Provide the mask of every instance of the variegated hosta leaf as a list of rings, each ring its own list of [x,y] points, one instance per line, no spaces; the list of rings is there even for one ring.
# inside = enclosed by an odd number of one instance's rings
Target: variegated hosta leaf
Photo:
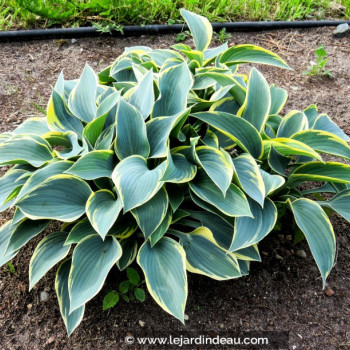
[[[262,142],[270,147],[272,146],[278,153],[284,156],[292,156],[297,155],[310,157],[322,161],[321,156],[309,146],[299,141],[288,138],[276,138],[269,140],[265,140]]]
[[[92,226],[88,218],[86,216],[85,218],[77,222],[71,230],[68,235],[64,244],[64,245],[68,245],[78,243],[83,239],[88,236],[94,234],[98,234]]]
[[[228,251],[232,240],[234,227],[233,226],[233,221],[231,225],[220,216],[216,214],[210,212],[204,211],[189,211],[190,217],[196,220],[200,221],[201,225],[208,228],[212,233],[217,244]]]
[[[271,104],[269,114],[270,115],[278,114],[283,108],[287,100],[288,95],[287,91],[281,88],[279,88],[273,85],[270,86]]]
[[[243,118],[237,117],[231,114],[223,112],[202,112],[193,114],[194,117],[208,124],[235,142],[241,148],[252,155],[256,159],[260,157],[263,151],[262,146],[262,142],[261,137],[255,127],[245,120]]]
[[[236,114],[249,122],[260,132],[261,132],[267,120],[271,106],[271,102],[270,89],[263,75],[257,70],[254,67],[251,71],[248,82],[246,98],[241,108]]]
[[[144,273],[147,287],[149,292],[157,303],[166,311],[184,323],[184,312],[188,293],[187,288],[186,259],[185,253],[181,245],[171,238],[163,237],[152,249],[148,240],[139,249],[137,260]]]
[[[325,287],[326,280],[334,264],[336,252],[336,241],[332,226],[327,215],[319,205],[309,199],[302,198],[289,203],[294,215],[296,223],[304,234],[308,242],[311,251],[321,273],[323,282],[323,287]]]
[[[335,211],[340,215],[344,217],[346,220],[350,222],[350,189],[341,192],[336,195],[330,200],[322,202],[319,202],[320,205],[327,208],[330,208]]]
[[[164,218],[161,223],[157,228],[151,235],[149,238],[151,244],[151,248],[152,247],[165,235],[169,228],[172,223],[173,218],[172,213],[172,211],[170,207],[168,207],[168,209]]]
[[[119,195],[123,203],[124,211],[125,212],[140,206],[152,198],[158,191],[162,187],[163,183],[160,179],[162,178],[166,164],[166,162],[163,162],[154,169],[149,170],[146,159],[140,156],[132,156],[122,160],[117,166],[113,172],[112,177],[113,181],[116,186]]]
[[[13,222],[9,221],[0,227],[0,267],[5,264],[9,261],[14,257],[15,257],[18,252],[18,251],[11,252],[8,254],[6,253],[6,249],[8,245],[8,243],[10,239],[14,228],[13,229],[12,223]]]
[[[131,238],[132,239],[124,239],[120,241],[121,246],[122,250],[122,255],[116,264],[117,264],[118,268],[122,271],[132,263],[135,259],[137,254],[138,248],[138,246],[137,241]]]
[[[59,220],[65,222],[70,222],[75,220],[84,214],[86,202],[92,192],[88,184],[79,178],[69,175],[56,175],[51,177],[28,194],[16,204],[26,216],[34,220],[46,218]]]
[[[205,275],[216,280],[226,280],[241,277],[239,266],[237,260],[233,254],[227,254],[227,251],[220,247],[215,240],[211,231],[205,227],[200,227],[195,230],[187,234],[180,235],[180,242],[184,249],[186,254],[186,267],[189,272]]]
[[[72,258],[72,266],[69,274],[68,287],[71,302],[70,305],[70,313],[78,309],[95,296],[101,289],[109,271],[122,255],[122,249],[115,237],[107,236],[103,242],[101,237],[97,235],[91,235],[80,241],[78,245],[75,247]]]
[[[12,233],[7,245],[6,250],[6,256],[17,251],[22,247],[34,237],[40,233],[47,227],[50,222],[49,220],[33,220],[25,219],[17,225],[12,228]]]
[[[246,248],[240,249],[234,252],[233,254],[239,259],[247,261],[257,261],[261,262],[261,257],[258,248],[257,243]]]
[[[169,201],[167,193],[164,187],[163,187],[148,201],[142,205],[132,210],[132,213],[136,219],[137,223],[147,240],[151,235],[159,226],[162,222],[167,212],[168,208]]]
[[[68,159],[74,157],[78,155],[83,151],[83,147],[79,145],[78,139],[78,135],[70,130],[66,132],[49,132],[43,136],[48,142],[52,146],[60,146],[64,148],[63,150],[55,150],[55,152],[59,158]]]
[[[164,49],[158,49],[150,51],[146,54],[151,57],[154,61],[158,67],[162,67],[167,60],[172,59],[178,59],[183,60],[183,57],[177,52],[172,50]]]
[[[125,100],[138,109],[141,113],[145,120],[151,114],[155,100],[153,84],[153,71],[149,70],[143,77],[135,87],[129,90],[123,96]]]
[[[267,196],[269,195],[279,188],[284,185],[285,181],[285,180],[282,176],[269,174],[269,173],[261,169],[259,169],[265,186],[266,197]]]
[[[276,207],[272,201],[268,198],[266,198],[262,209],[256,202],[249,200],[250,207],[253,217],[244,217],[236,218],[235,223],[234,229],[234,233],[233,237],[229,251],[232,252],[248,247],[259,242],[272,230],[276,223],[277,217],[277,211]]]
[[[16,198],[16,203],[21,199],[28,193],[43,183],[44,181],[52,176],[61,174],[71,167],[73,164],[73,162],[60,160],[61,161],[56,161],[51,163],[40,169],[32,173],[32,174],[25,183],[18,194]]]
[[[68,105],[71,112],[78,118],[83,121],[87,123],[91,121],[95,118],[97,108],[96,103],[97,81],[97,77],[91,67],[87,63],[81,75],[77,85],[74,87],[69,96]]]
[[[192,76],[185,62],[165,69],[162,68],[159,75],[159,82],[160,98],[155,102],[152,115],[152,118],[160,117],[173,116],[185,110],[187,106],[187,95],[193,84]]]
[[[104,240],[108,232],[116,221],[119,214],[122,209],[122,202],[119,197],[116,199],[114,195],[111,191],[105,190],[101,190],[92,193],[88,199],[86,205],[86,213],[89,220],[94,229],[98,232]]]
[[[195,176],[197,171],[197,167],[191,163],[186,159],[185,155],[178,153],[171,154],[169,149],[166,165],[165,171],[160,181],[175,183],[183,183],[191,181]]]
[[[295,111],[291,111],[283,118],[281,122],[277,131],[277,137],[285,138],[289,138],[290,137],[294,134],[299,132],[300,131],[308,129],[308,122],[307,118],[303,112]]]
[[[326,131],[333,134],[337,136],[343,140],[349,142],[350,140],[349,136],[346,135],[329,117],[325,114],[320,114],[315,121],[313,127],[311,127],[315,130],[321,130]]]
[[[126,102],[121,97],[119,104],[117,115],[116,133],[115,150],[117,155],[121,160],[133,155],[139,155],[144,157],[148,157],[150,150],[150,146],[147,137],[146,126],[142,114],[134,107],[130,104]]]
[[[48,104],[47,111],[47,122],[49,127],[52,131],[63,132],[72,131],[76,133],[81,138],[83,131],[83,126],[80,120],[73,115],[69,110],[63,97],[54,88]],[[46,131],[49,132],[50,130]]]
[[[25,134],[41,136],[50,131],[49,127],[48,126],[48,120],[49,119],[45,118],[34,117],[32,118],[27,119],[13,131],[13,134],[19,135],[23,135]]]
[[[272,144],[269,145],[268,159],[268,163],[271,169],[275,172],[283,176],[286,176],[286,171],[287,167],[291,160],[289,157],[284,156],[276,150]]]
[[[234,169],[233,163],[230,155],[224,150],[206,146],[200,146],[196,148],[196,153],[197,159],[199,163],[210,178],[215,183],[225,196],[228,189],[232,180]]]
[[[242,189],[253,199],[260,204],[261,207],[263,207],[264,201],[266,194],[265,185],[258,166],[254,158],[248,154],[243,154],[233,159],[233,163],[236,171],[235,176],[237,176],[238,181]]]
[[[29,164],[35,167],[39,167],[53,158],[52,151],[50,146],[45,139],[38,136],[32,135],[16,135],[5,141],[0,144],[0,164]]]
[[[326,131],[312,130],[306,130],[297,133],[290,137],[293,139],[302,142],[318,152],[325,153],[342,157],[350,160],[350,148],[346,142],[337,136],[333,134]]]
[[[150,147],[150,158],[161,158],[167,156],[169,140],[169,136],[172,130],[178,125],[182,126],[188,116],[190,110],[187,109],[169,117],[161,117],[153,118],[146,123],[147,131],[147,136],[149,141]]]
[[[211,25],[207,18],[181,8],[181,15],[185,20],[192,34],[196,48],[200,51],[203,51],[207,49],[210,43],[212,38],[212,34],[213,30]]]
[[[106,121],[107,115],[107,114],[99,117],[93,120],[86,125],[84,129],[83,134],[84,140],[88,142],[92,147],[95,147],[96,143],[97,140],[103,130]]]
[[[313,128],[314,125],[316,120],[317,119],[319,114],[318,113],[318,109],[316,105],[313,104],[304,110],[304,114],[305,114],[307,118],[309,123],[309,127],[312,128]]]
[[[93,180],[98,178],[105,177],[110,178],[114,169],[116,164],[116,160],[113,151],[107,150],[96,150],[86,154],[80,158],[65,172],[79,177],[86,180]]]
[[[120,97],[120,91],[114,91],[114,90],[110,88],[111,90],[110,94],[105,98],[103,100],[98,107],[96,111],[96,114],[95,119],[98,119],[102,117],[105,117],[105,121],[103,126],[106,128],[107,127],[115,123],[116,121],[116,116],[118,104]],[[90,121],[90,123],[88,125],[92,123]]]
[[[9,200],[11,201],[6,201],[9,195],[17,188],[22,186],[26,183],[27,179],[27,175],[30,176],[30,173],[24,170],[10,170],[5,175],[0,178],[0,213],[8,208],[14,203],[15,199]]]
[[[197,172],[196,178],[189,183],[190,188],[198,197],[219,209],[223,213],[229,216],[239,217],[240,216],[251,216],[251,214],[246,196],[244,194],[237,186],[231,183],[229,188],[226,193],[226,196],[223,195],[221,191],[204,172],[203,170]]]
[[[319,162],[312,162],[300,166],[294,170],[287,181],[291,184],[295,184],[300,183],[306,181],[322,181],[338,183],[345,183],[350,184],[350,166],[348,165],[335,162],[327,162],[323,163]]]
[[[72,312],[70,312],[71,307],[71,303],[68,288],[69,275],[71,268],[71,259],[68,259],[61,264],[57,272],[55,282],[55,288],[60,309],[61,315],[63,319],[69,337],[74,330],[80,323],[82,321],[85,309],[85,305],[83,305]]]
[[[50,234],[43,239],[37,246],[34,252],[30,261],[29,272],[29,277],[30,283],[29,290],[31,290],[40,279],[54,266],[60,261],[67,256],[70,250],[70,245],[63,245],[67,237],[67,232],[56,232]]]
[[[206,66],[210,64],[215,58],[224,52],[228,49],[228,45],[227,42],[215,48],[209,48],[207,49],[203,52],[205,61],[204,64]]]
[[[270,51],[254,45],[237,45],[230,48],[220,56],[220,63],[224,63],[227,65],[239,64],[244,63],[257,63],[270,65],[275,66],[282,68],[291,69],[284,60],[283,60],[277,55]]]

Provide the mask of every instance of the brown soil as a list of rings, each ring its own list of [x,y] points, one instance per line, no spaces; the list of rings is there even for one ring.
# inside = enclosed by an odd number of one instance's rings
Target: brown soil
[[[113,273],[99,296],[89,303],[82,323],[68,340],[60,315],[54,290],[54,271],[49,273],[32,292],[28,292],[28,265],[31,254],[40,237],[23,249],[13,262],[18,274],[12,274],[4,268],[0,268],[0,349],[114,349],[125,348],[120,341],[127,333],[139,336],[161,333],[165,334],[196,330],[208,335],[213,332],[264,330],[290,331],[290,349],[350,349],[350,225],[335,215],[333,221],[338,241],[338,260],[328,280],[329,285],[335,292],[332,297],[325,296],[319,274],[305,241],[294,248],[285,238],[272,234],[260,244],[263,262],[252,264],[250,276],[233,281],[217,282],[201,276],[189,275],[189,294],[186,312],[189,318],[185,326],[161,310],[149,295],[144,303],[133,302],[129,304],[122,302],[110,312],[103,312],[101,306],[103,295],[123,278]],[[175,36],[151,37],[143,36],[139,38],[111,39],[80,39],[74,44],[70,41],[39,41],[16,43],[0,43],[0,132],[9,131],[28,117],[39,114],[32,103],[45,106],[51,89],[61,69],[65,69],[65,78],[77,78],[86,61],[99,71],[120,54],[125,46],[142,45],[164,48],[174,43]],[[321,111],[327,113],[350,135],[350,36],[340,39],[333,38],[331,28],[299,30],[257,33],[235,33],[229,44],[254,43],[273,50],[286,59],[295,71],[287,71],[269,67],[260,67],[270,82],[287,89],[290,97],[286,109],[303,109],[315,102]],[[313,58],[313,52],[320,44],[324,44],[330,57],[328,66],[334,75],[334,79],[318,77],[309,78],[300,74]],[[49,293],[49,301],[40,303],[39,296],[44,289]],[[304,259],[295,255],[296,249],[304,249],[308,256]],[[8,212],[0,216],[0,224],[10,217]],[[145,322],[144,328],[140,326],[139,320]]]

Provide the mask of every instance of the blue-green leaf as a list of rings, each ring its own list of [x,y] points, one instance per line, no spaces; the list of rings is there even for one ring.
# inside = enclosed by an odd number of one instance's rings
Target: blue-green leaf
[[[164,236],[152,249],[148,240],[140,248],[137,258],[137,262],[141,267],[145,275],[146,284],[149,292],[157,303],[166,311],[184,323],[184,313],[187,296],[187,287],[186,258],[185,253],[181,245],[174,240]]]

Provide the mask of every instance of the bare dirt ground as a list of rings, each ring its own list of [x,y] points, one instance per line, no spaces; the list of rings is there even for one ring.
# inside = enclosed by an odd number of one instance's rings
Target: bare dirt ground
[[[207,335],[211,332],[230,332],[260,330],[288,331],[290,336],[290,349],[350,349],[350,224],[334,215],[333,220],[338,243],[338,256],[337,263],[328,280],[329,285],[335,292],[332,297],[325,296],[317,267],[305,242],[295,247],[284,237],[272,234],[260,244],[263,263],[253,263],[249,277],[226,282],[217,282],[204,277],[189,275],[189,294],[186,312],[189,318],[185,326],[161,310],[149,295],[145,303],[133,302],[129,304],[122,302],[110,312],[102,312],[102,297],[111,288],[117,288],[118,282],[125,277],[112,273],[100,295],[88,304],[84,319],[80,327],[68,339],[60,315],[54,289],[54,271],[50,272],[32,291],[28,293],[28,267],[31,254],[40,237],[25,247],[12,262],[16,269],[16,274],[11,273],[4,267],[0,269],[0,349],[118,349],[126,347],[119,340],[127,335],[144,336],[160,333],[167,334],[186,331],[199,331]],[[139,38],[109,38],[79,39],[75,42],[58,40],[11,43],[0,43],[0,132],[9,131],[28,117],[40,114],[34,105],[45,106],[60,70],[64,68],[65,78],[77,79],[86,61],[98,72],[114,60],[126,46],[146,45],[163,49],[174,43],[175,36],[149,37],[143,36]],[[287,71],[276,68],[259,66],[270,82],[289,90],[289,99],[285,111],[293,109],[303,109],[315,102],[321,111],[328,114],[350,135],[350,36],[338,39],[332,37],[332,28],[308,30],[291,30],[257,33],[234,33],[228,44],[251,43],[271,49],[286,59],[294,71]],[[324,44],[329,55],[328,67],[334,75],[333,79],[319,77],[309,78],[300,74],[313,58],[313,52],[320,44]],[[307,254],[306,258],[300,258],[294,253],[299,249],[304,249]],[[40,302],[40,293],[45,290],[50,298],[45,302]],[[10,217],[10,213],[4,213],[0,218],[0,224]],[[242,66],[242,71],[249,71],[249,66]]]

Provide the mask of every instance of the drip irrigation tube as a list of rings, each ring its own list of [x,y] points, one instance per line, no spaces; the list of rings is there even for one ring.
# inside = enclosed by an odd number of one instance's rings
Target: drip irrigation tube
[[[0,41],[11,41],[36,40],[40,39],[90,37],[97,36],[123,36],[119,31],[114,30],[110,33],[102,33],[93,27],[81,27],[77,28],[62,28],[6,31],[0,32]],[[350,23],[350,21],[344,20],[331,20],[311,21],[277,21],[245,22],[221,22],[212,24],[214,30],[218,31],[224,28],[229,32],[238,31],[259,31],[283,29],[296,28],[309,28],[327,26],[336,26],[343,23]],[[126,26],[123,28],[124,36],[154,35],[163,34],[178,33],[187,29],[187,25],[178,24],[173,25],[164,25]]]

